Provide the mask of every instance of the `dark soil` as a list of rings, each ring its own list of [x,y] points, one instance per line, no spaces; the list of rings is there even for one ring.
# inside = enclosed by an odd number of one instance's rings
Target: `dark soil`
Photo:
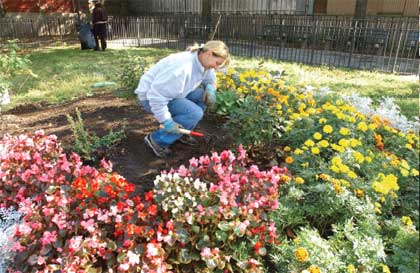
[[[0,118],[1,122],[0,135],[10,134],[32,133],[42,128],[47,134],[55,134],[64,147],[69,152],[73,138],[66,116],[68,114],[75,116],[76,106],[81,112],[85,127],[89,132],[98,136],[105,136],[111,129],[115,131],[121,129],[123,123],[126,122],[126,138],[114,146],[105,148],[106,159],[110,160],[113,164],[113,170],[125,177],[128,181],[137,185],[140,193],[152,188],[154,178],[160,171],[178,167],[182,164],[187,165],[190,158],[208,154],[214,151],[218,152],[235,147],[223,126],[223,121],[220,117],[208,112],[195,130],[204,133],[205,137],[199,139],[199,145],[195,147],[188,146],[176,142],[172,147],[173,155],[167,159],[157,158],[147,147],[144,142],[145,135],[157,129],[159,125],[152,115],[147,113],[133,100],[118,97],[109,92],[98,93],[91,97],[82,98],[65,104],[57,105],[51,105],[35,104],[20,106],[1,114]]]

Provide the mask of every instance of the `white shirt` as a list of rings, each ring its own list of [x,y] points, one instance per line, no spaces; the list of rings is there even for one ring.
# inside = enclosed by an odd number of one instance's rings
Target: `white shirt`
[[[153,114],[160,123],[171,118],[167,105],[172,99],[179,98],[185,98],[189,93],[193,91],[201,84],[212,84],[216,83],[216,77],[214,69],[205,70],[198,58],[197,52],[192,52],[187,51],[169,55],[161,60],[145,73],[140,79],[139,84],[135,91],[140,101],[148,100]]]

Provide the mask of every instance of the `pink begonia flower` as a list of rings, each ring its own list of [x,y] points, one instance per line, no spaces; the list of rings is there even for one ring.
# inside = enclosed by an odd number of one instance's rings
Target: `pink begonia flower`
[[[210,163],[210,159],[206,154],[205,156],[201,156],[199,159],[199,163],[202,165],[209,165]]]
[[[52,222],[56,224],[59,229],[65,229],[67,227],[66,214],[64,212],[60,212],[60,213],[54,215],[53,219],[52,217]]]
[[[57,201],[58,206],[63,207],[67,206],[70,202],[68,198],[65,196],[64,192],[60,192],[63,193],[59,196],[62,198],[58,199],[58,203]]]
[[[213,152],[210,159],[211,159],[212,162],[216,164],[220,163],[221,160],[218,154],[219,153]]]
[[[203,248],[200,254],[203,258],[208,259],[212,257],[212,253],[210,248],[206,247],[204,248]]]
[[[50,231],[45,231],[41,239],[40,239],[42,246],[44,246],[52,243],[56,241],[57,239],[57,233],[56,231],[48,232]]]
[[[131,265],[135,265],[140,263],[140,255],[138,254],[136,254],[130,250],[129,250],[127,254],[128,259],[128,263]]]
[[[72,238],[71,238],[69,242],[69,248],[68,246],[69,252],[77,252],[79,249],[81,245],[83,236],[77,236]]]
[[[54,214],[55,213],[54,208],[49,208],[43,207],[42,210],[43,214],[48,217],[49,216]]]
[[[101,167],[103,167],[106,171],[111,172],[113,167],[112,163],[111,161],[107,161],[104,159],[103,158],[100,162]]]
[[[197,167],[198,165],[198,160],[194,157],[190,159],[189,162],[190,166],[193,167]]]
[[[23,235],[24,236],[29,235],[31,233],[32,229],[29,224],[24,222],[16,226],[15,231],[15,235],[18,236],[18,237]]]
[[[88,231],[92,233],[95,231],[95,223],[93,219],[89,219],[88,221],[81,221],[81,226],[87,230]]]
[[[15,242],[11,248],[12,251],[17,252],[21,252],[25,250],[26,250],[27,247],[25,246],[23,246],[19,243],[21,242]]]
[[[186,169],[184,165],[181,165],[177,171],[177,172],[181,177],[185,177],[189,175],[189,170],[187,168]]]

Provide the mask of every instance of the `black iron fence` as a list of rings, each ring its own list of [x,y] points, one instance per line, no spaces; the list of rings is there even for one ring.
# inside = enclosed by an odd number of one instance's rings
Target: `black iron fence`
[[[234,55],[266,58],[311,64],[413,74],[419,74],[419,31],[417,18],[370,17],[365,19],[356,19],[352,17],[336,16],[261,15],[231,15],[227,17],[218,15],[210,18],[204,18],[199,15],[175,15],[131,17],[115,17],[109,19],[109,46],[136,46],[170,48],[182,50],[194,42],[202,43],[212,38],[226,41]],[[30,19],[4,19],[0,20],[0,39],[37,39],[45,37],[77,37],[77,20],[60,18]]]

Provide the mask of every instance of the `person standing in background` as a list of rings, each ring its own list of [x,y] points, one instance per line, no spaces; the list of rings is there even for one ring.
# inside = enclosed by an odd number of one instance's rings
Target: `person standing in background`
[[[90,1],[94,4],[94,7],[92,13],[93,32],[95,40],[96,45],[95,49],[96,51],[100,50],[99,45],[99,41],[97,40],[100,40],[102,50],[105,51],[105,50],[107,46],[106,40],[107,36],[107,22],[108,18],[107,13],[105,9],[99,1],[100,0],[94,0]]]

